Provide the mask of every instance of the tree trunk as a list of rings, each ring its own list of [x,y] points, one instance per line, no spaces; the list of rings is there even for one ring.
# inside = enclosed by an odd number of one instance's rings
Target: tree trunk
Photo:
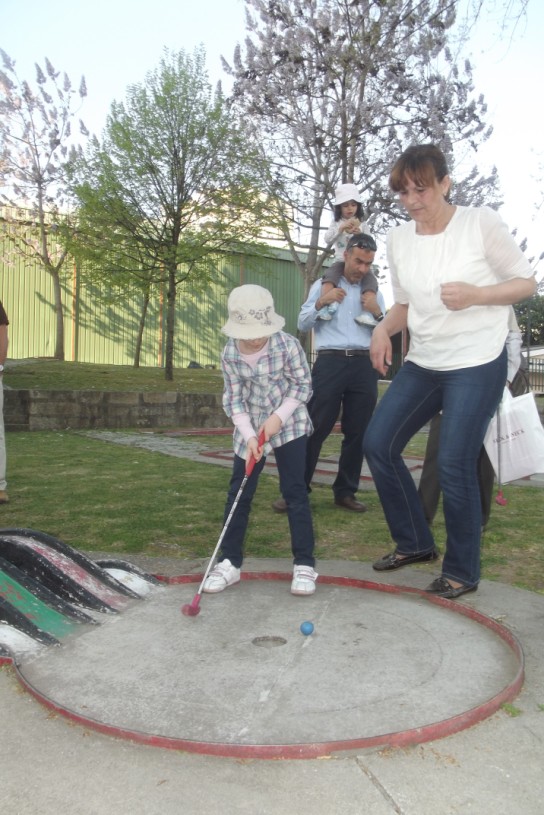
[[[165,367],[165,378],[168,382],[173,380],[173,364],[174,342],[176,291],[176,268],[174,263],[172,267],[168,271],[167,311],[166,330]]]
[[[150,290],[148,286],[145,291],[138,328],[135,349],[134,356],[133,367],[139,368],[140,364],[141,351],[143,340],[143,335],[148,307],[150,298]]]
[[[57,269],[49,269],[51,275],[53,279],[54,303],[54,308],[56,320],[56,336],[54,358],[58,360],[64,361],[65,357],[64,346],[64,320],[62,298],[62,293],[60,281],[60,275]]]

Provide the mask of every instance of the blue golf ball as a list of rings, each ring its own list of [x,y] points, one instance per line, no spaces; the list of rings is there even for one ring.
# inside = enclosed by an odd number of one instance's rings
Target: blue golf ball
[[[314,631],[314,627],[313,623],[309,621],[304,621],[300,626],[300,630],[302,634],[306,636],[310,635]]]

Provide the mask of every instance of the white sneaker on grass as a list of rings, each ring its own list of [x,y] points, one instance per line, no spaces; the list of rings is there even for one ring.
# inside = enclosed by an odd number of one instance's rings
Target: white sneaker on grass
[[[313,594],[316,589],[316,581],[318,574],[312,567],[305,565],[295,565],[293,571],[293,577],[291,587],[291,594],[300,596]]]
[[[208,593],[217,593],[222,591],[226,588],[240,581],[240,569],[232,565],[229,559],[224,559],[215,566],[208,576],[204,584],[203,592]]]

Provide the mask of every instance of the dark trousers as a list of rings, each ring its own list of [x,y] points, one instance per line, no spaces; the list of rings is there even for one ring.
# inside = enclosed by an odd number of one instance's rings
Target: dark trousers
[[[418,490],[418,494],[423,506],[425,517],[428,523],[432,523],[436,514],[441,492],[437,469],[439,439],[440,435],[441,414],[437,414],[430,422],[429,432],[422,471]],[[477,472],[482,514],[482,528],[486,527],[490,517],[492,502],[492,496],[495,479],[495,473],[484,446],[482,447],[477,461]],[[510,390],[514,396],[518,396],[530,390],[526,375],[523,371],[519,371],[514,378],[510,386]]]
[[[441,493],[441,487],[439,482],[437,464],[440,433],[441,414],[437,414],[431,421],[422,470],[418,490],[418,494],[423,506],[425,517],[429,524],[433,522],[436,514]],[[478,457],[477,469],[482,515],[482,527],[486,526],[489,520],[495,474],[492,465],[483,446]]]
[[[343,436],[337,476],[332,487],[336,499],[355,494],[358,489],[363,460],[363,437],[377,402],[377,373],[372,367],[369,356],[358,356],[346,357],[331,355],[318,356],[312,370],[312,382],[313,394],[308,404],[308,409],[314,430],[308,441],[306,460],[305,480],[309,490],[323,444],[333,429],[341,413],[341,429]]]
[[[304,479],[304,468],[306,455],[307,437],[303,436],[274,449],[274,453],[280,481],[280,489],[287,503],[287,511],[291,537],[291,546],[294,565],[315,566],[314,551],[314,535],[307,488]],[[253,499],[259,478],[265,463],[264,456],[255,466],[245,486],[222,542],[221,547],[220,561],[228,558],[235,567],[240,568],[243,561],[243,546]],[[245,460],[235,454],[224,515],[225,523],[245,475]]]

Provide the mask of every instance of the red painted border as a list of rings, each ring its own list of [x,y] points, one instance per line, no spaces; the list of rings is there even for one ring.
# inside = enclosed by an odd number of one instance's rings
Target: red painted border
[[[27,682],[15,666],[19,682],[39,701],[50,709],[72,721],[107,735],[130,740],[140,744],[200,754],[236,758],[271,759],[308,759],[328,756],[334,753],[380,747],[403,747],[443,738],[475,725],[492,715],[504,704],[513,700],[520,692],[524,679],[524,657],[522,648],[516,637],[504,626],[471,607],[466,605],[430,595],[419,589],[382,584],[360,579],[328,576],[320,576],[319,583],[398,594],[417,594],[430,602],[467,617],[491,630],[505,642],[517,658],[519,665],[515,678],[498,693],[483,704],[450,718],[421,727],[356,739],[308,743],[247,745],[197,741],[152,735],[125,729],[95,721],[56,704]],[[288,573],[261,572],[247,572],[242,574],[243,580],[292,580],[292,575]],[[159,580],[168,584],[200,583],[202,575],[184,575],[172,577],[156,575]]]

